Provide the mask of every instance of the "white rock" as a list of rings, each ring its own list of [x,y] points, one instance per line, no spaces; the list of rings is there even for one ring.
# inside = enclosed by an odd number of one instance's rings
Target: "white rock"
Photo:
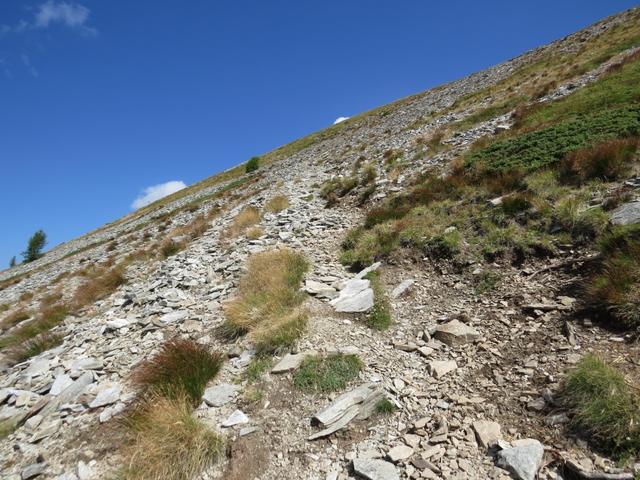
[[[483,448],[488,448],[494,445],[499,440],[502,438],[501,429],[500,425],[496,422],[485,420],[479,420],[472,423],[479,445]]]
[[[387,453],[387,456],[392,462],[397,463],[398,461],[405,460],[411,457],[414,452],[413,448],[406,445],[401,444],[394,447]]]
[[[393,464],[386,461],[377,459],[355,458],[353,461],[353,467],[355,472],[366,479],[371,480],[399,480],[400,478],[396,468]]]
[[[512,448],[508,448],[498,452],[498,466],[510,470],[519,480],[535,480],[539,468],[544,454],[544,449],[542,445],[538,440],[532,439],[520,439],[512,442]]]
[[[226,428],[241,424],[245,424],[249,422],[249,419],[241,410],[237,409],[222,423],[222,427]]]
[[[403,281],[396,287],[395,287],[391,293],[391,297],[395,299],[399,297],[405,293],[415,282],[416,281],[412,279],[408,279]]]
[[[211,407],[220,407],[230,402],[235,397],[238,390],[237,386],[230,384],[221,384],[206,389],[203,396],[203,399],[206,404]]]
[[[74,382],[68,374],[62,374],[55,378],[50,390],[49,394],[56,396],[66,388]]]
[[[89,405],[90,408],[97,408],[115,403],[120,400],[121,391],[121,387],[118,385],[115,385],[108,387],[101,390],[93,401]]]
[[[449,360],[445,361],[432,361],[428,364],[429,372],[436,378],[441,378],[445,375],[457,369],[457,363],[453,360]]]

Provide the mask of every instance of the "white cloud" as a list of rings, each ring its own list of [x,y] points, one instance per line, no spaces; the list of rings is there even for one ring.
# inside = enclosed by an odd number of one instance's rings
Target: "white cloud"
[[[335,125],[349,119],[351,117],[347,117],[341,116],[342,117],[338,117],[333,123]]]
[[[46,28],[51,24],[57,22],[71,28],[83,26],[89,18],[90,10],[82,5],[72,3],[60,2],[56,2],[53,0],[49,0],[40,6],[35,17],[35,26],[39,28]]]
[[[165,183],[144,188],[143,192],[132,202],[131,208],[138,209],[148,205],[160,199],[178,191],[188,186],[182,181],[170,181]]]

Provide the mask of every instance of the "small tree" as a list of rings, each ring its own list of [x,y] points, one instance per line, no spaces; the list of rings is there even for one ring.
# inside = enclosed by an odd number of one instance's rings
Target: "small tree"
[[[43,255],[42,252],[43,249],[46,244],[46,233],[41,229],[36,231],[29,240],[27,248],[25,252],[21,252],[25,262],[31,262],[39,258]]]
[[[259,167],[259,157],[255,156],[254,155],[246,164],[245,169],[246,173],[250,173],[256,171]]]
[[[10,261],[10,265],[9,263],[10,268],[12,268],[16,266],[16,258],[17,257],[13,256]]]

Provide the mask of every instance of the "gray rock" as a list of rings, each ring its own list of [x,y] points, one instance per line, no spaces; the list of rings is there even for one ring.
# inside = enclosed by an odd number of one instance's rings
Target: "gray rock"
[[[78,371],[89,370],[98,370],[103,368],[103,364],[102,360],[90,357],[86,357],[75,360],[72,364],[70,369]]]
[[[396,468],[393,464],[383,460],[378,459],[358,458],[353,459],[353,470],[359,475],[369,480],[399,480],[400,478]]]
[[[619,206],[619,207],[612,211],[610,215],[610,220],[613,225],[627,225],[640,223],[640,201],[633,201]]]
[[[84,372],[81,376],[65,389],[56,397],[50,401],[42,410],[40,414],[44,417],[58,409],[62,404],[73,402],[84,391],[87,386],[93,382],[93,374],[90,372]]]
[[[35,477],[41,475],[45,471],[47,464],[43,462],[44,463],[38,463],[27,466],[26,468],[22,470],[21,475],[22,480],[27,480]]]
[[[206,389],[203,396],[203,399],[206,404],[211,407],[220,407],[230,402],[235,397],[238,390],[237,386],[230,384],[221,384]]]
[[[499,440],[502,438],[501,429],[500,425],[496,422],[485,420],[479,420],[472,423],[479,445],[483,448],[488,448],[494,445]]]
[[[275,366],[271,371],[273,373],[283,373],[291,371],[298,369],[303,361],[307,354],[299,353],[301,354],[286,354]]]
[[[306,280],[304,290],[308,293],[312,295],[321,295],[319,294],[327,295],[336,294],[336,289],[330,286],[318,281],[312,280]]]
[[[56,396],[66,388],[74,382],[69,375],[65,374],[61,374],[55,379],[50,389],[49,394]]]
[[[241,424],[245,424],[249,422],[249,418],[241,410],[237,409],[222,423],[222,427],[226,428]]]
[[[381,266],[381,262],[375,262],[375,263],[359,272],[355,277],[355,279],[362,279],[369,273],[376,270]]]
[[[414,452],[414,449],[406,445],[401,444],[394,447],[387,453],[387,457],[388,457],[390,461],[396,463],[402,460],[406,460],[412,456]]]
[[[61,425],[62,425],[62,421],[60,419],[56,419],[47,424],[43,426],[33,435],[29,441],[33,443],[37,442],[52,435],[57,432]]]
[[[520,439],[512,442],[512,447],[498,452],[497,459],[497,465],[510,471],[520,480],[535,480],[537,472],[540,466],[543,457],[544,451],[543,445],[537,440],[533,439]]]
[[[31,363],[29,367],[25,370],[24,374],[31,377],[35,377],[43,374],[44,373],[49,371],[50,365],[50,361],[46,359],[40,359],[42,360],[37,360]]]
[[[480,336],[477,330],[470,326],[456,319],[442,325],[438,326],[435,331],[434,336],[437,339],[451,347],[459,346],[475,340]]]
[[[189,316],[189,311],[176,311],[174,312],[167,313],[161,316],[159,320],[163,323],[167,324],[181,321],[185,319]]]
[[[404,294],[415,282],[416,281],[412,279],[408,279],[403,281],[400,284],[392,290],[391,295],[392,298],[397,298]]]
[[[431,361],[428,365],[429,372],[436,378],[441,378],[445,375],[457,369],[457,363],[453,360],[449,360],[445,361]]]
[[[121,387],[118,385],[114,385],[107,388],[102,389],[95,398],[89,405],[90,408],[97,408],[115,403],[120,400],[121,391]]]
[[[372,288],[371,290],[369,280],[353,279],[346,282],[345,286],[340,292],[339,296],[330,302],[338,312],[353,313],[366,311],[373,307],[374,301],[374,296]]]

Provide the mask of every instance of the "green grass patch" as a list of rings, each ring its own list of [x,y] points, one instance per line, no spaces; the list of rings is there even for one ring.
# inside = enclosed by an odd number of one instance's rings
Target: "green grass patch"
[[[248,383],[254,383],[260,379],[266,372],[270,371],[273,363],[271,358],[266,356],[257,356],[252,359],[245,372]]]
[[[597,113],[583,114],[573,120],[507,139],[498,141],[487,147],[472,151],[466,158],[466,165],[492,172],[517,168],[527,171],[535,170],[558,162],[571,152],[592,146],[603,141],[618,138],[640,135],[640,108],[620,108]]]
[[[370,312],[367,315],[366,323],[371,328],[381,331],[389,328],[392,323],[392,319],[391,310],[387,296],[381,281],[379,271],[371,271],[364,277],[370,280],[371,286],[374,292],[374,305]]]
[[[387,415],[393,413],[396,409],[395,404],[385,397],[377,402],[375,406],[375,413],[381,415]]]
[[[568,375],[562,394],[563,400],[572,413],[571,426],[578,431],[587,435],[593,444],[608,452],[618,456],[635,455],[640,449],[640,407],[638,401],[637,391],[627,383],[621,372],[606,364],[594,355],[586,355]]]
[[[294,375],[294,385],[299,389],[309,393],[338,391],[345,388],[349,382],[357,378],[359,373],[363,367],[361,360],[355,355],[347,355],[337,354],[324,357],[312,356],[306,357],[300,368]]]

